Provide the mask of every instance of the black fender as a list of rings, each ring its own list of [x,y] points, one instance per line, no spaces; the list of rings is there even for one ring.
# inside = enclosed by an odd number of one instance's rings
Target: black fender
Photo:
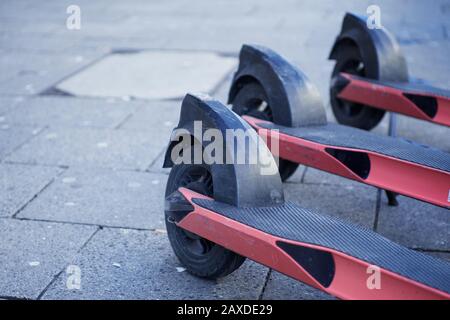
[[[349,13],[346,13],[342,25],[341,31],[336,39],[329,56],[329,60],[336,60],[336,56],[342,46],[355,45],[360,51],[368,77],[374,79],[385,81],[408,82],[408,74],[407,63],[395,38],[391,33],[384,28],[374,29],[368,29],[365,17]]]
[[[318,91],[316,87],[312,85],[306,75],[296,68],[275,52],[265,47],[253,45],[243,45],[240,52],[239,62],[239,66],[237,71],[234,75],[231,87],[229,92],[228,103],[232,104],[235,97],[238,91],[249,82],[256,81],[263,87],[273,114],[273,121],[278,124],[291,127],[296,127],[310,125],[322,124],[326,123],[326,113]]]
[[[196,143],[205,148],[209,141],[204,141],[194,130],[194,121],[202,121],[202,131],[213,128],[220,130],[224,139],[223,156],[230,155],[236,160],[238,153],[248,155],[247,151],[256,149],[264,158],[262,162],[239,164],[214,164],[209,166],[213,181],[214,198],[218,201],[241,207],[254,207],[278,205],[284,202],[284,197],[282,189],[282,184],[275,161],[263,140],[258,135],[244,120],[218,101],[206,96],[199,96],[187,94],[182,103],[179,123],[173,131],[169,145],[166,152],[163,167],[172,167],[174,163],[171,157],[172,150],[182,135],[190,134]],[[250,133],[246,144],[235,143],[235,148],[225,140],[227,129],[242,130]],[[261,174],[263,162],[264,166],[273,168],[272,174]]]

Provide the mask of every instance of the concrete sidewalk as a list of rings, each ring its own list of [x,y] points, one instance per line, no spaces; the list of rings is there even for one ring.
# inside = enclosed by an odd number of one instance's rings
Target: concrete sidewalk
[[[363,14],[373,1],[215,1],[188,1],[152,2],[141,0],[112,3],[108,1],[10,1],[0,2],[0,298],[57,299],[325,299],[332,298],[249,260],[229,277],[214,281],[198,279],[185,272],[169,246],[163,220],[163,197],[168,171],[161,168],[163,152],[172,128],[177,123],[181,96],[187,91],[205,91],[225,102],[231,76],[242,43],[255,43],[271,47],[301,68],[319,88],[327,108],[329,119],[333,120],[328,103],[328,84],[333,63],[326,59],[346,11]],[[285,185],[286,198],[305,207],[314,208],[370,228],[404,245],[450,260],[450,220],[448,210],[403,197],[399,197],[400,207],[388,207],[384,195],[378,190],[312,169],[302,168]],[[450,88],[450,1],[418,1],[377,1],[382,13],[382,24],[395,33],[408,60],[410,74],[445,88]],[[401,136],[439,147],[450,152],[450,129],[399,116],[399,132]],[[81,10],[81,30],[70,30],[66,28],[67,6],[77,4]],[[74,288],[74,275],[80,274],[81,288]],[[385,120],[375,131],[386,132],[387,124]]]

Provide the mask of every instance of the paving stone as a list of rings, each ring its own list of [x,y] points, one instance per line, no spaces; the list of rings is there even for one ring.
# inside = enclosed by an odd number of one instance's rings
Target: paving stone
[[[7,160],[20,163],[72,166],[101,167],[128,169],[146,169],[152,162],[166,145],[166,141],[161,141],[148,134],[139,132],[130,132],[122,130],[92,129],[85,128],[81,129],[57,128],[53,129],[51,128],[44,131],[32,141],[24,145],[12,154]]]
[[[306,184],[326,184],[335,185],[356,186],[361,186],[362,184],[356,181],[349,179],[320,170],[314,168],[308,167],[305,172],[303,182]]]
[[[2,17],[2,24],[0,27],[0,32],[13,33],[18,30],[25,32],[41,33],[43,35],[47,33],[51,33],[56,31],[56,30],[61,27],[48,21],[41,21],[33,23],[29,20],[22,19],[18,19],[13,17]]]
[[[143,105],[143,102],[125,101],[117,99],[113,100],[99,99],[84,99],[68,97],[50,97],[41,97],[31,98],[23,102],[16,108],[3,116],[6,121],[19,124],[43,126],[62,127],[85,127],[114,128],[120,124],[139,107]]]
[[[66,286],[68,276],[64,273],[52,284],[42,299],[257,299],[262,289],[267,272],[267,268],[252,262],[248,261],[232,274],[216,281],[205,280],[192,276],[187,271],[179,272],[181,265],[172,252],[166,234],[162,232],[139,231],[123,229],[111,229],[105,228],[97,233],[71,264],[78,266],[81,270],[81,290],[68,290]]]
[[[25,50],[28,52],[39,53],[48,53],[52,54],[65,52],[66,53],[70,52],[81,46],[80,41],[75,41],[69,37],[55,36],[54,32],[50,33],[44,32],[29,32],[21,28],[19,29],[8,30],[8,32],[0,33],[0,45],[5,51],[10,53]],[[38,24],[34,23],[32,24],[35,26]],[[61,29],[59,25],[57,29]]]
[[[91,55],[87,54],[83,55],[79,54],[75,55],[61,54],[45,54],[21,52],[7,52],[0,55],[0,68],[2,72],[0,75],[0,93],[5,94],[19,94],[30,95],[42,92],[47,89],[66,76],[85,66],[94,59],[98,58],[98,54]]]
[[[148,169],[149,172],[153,172],[166,174],[167,175],[169,174],[171,169],[169,168],[163,168],[163,164],[166,151],[166,149],[164,149],[157,158],[154,162]]]
[[[146,131],[154,137],[158,137],[159,140],[167,139],[164,142],[168,145],[170,138],[171,132],[177,125],[180,117],[181,101],[151,101],[141,108],[140,108],[121,125],[120,129]]]
[[[26,207],[17,217],[21,218],[80,223],[136,228],[159,229],[164,228],[164,193],[167,176],[162,174],[154,174],[138,172],[103,170],[69,169],[62,175],[37,198]]]
[[[146,51],[129,54],[112,54],[97,63],[60,83],[57,88],[63,91],[79,96],[116,97],[129,96],[154,99],[181,98],[188,92],[210,92],[237,62],[234,58],[220,56],[214,53],[165,51]]]
[[[35,127],[20,127],[16,125],[13,125],[3,120],[0,124],[0,161],[4,158],[10,153],[23,144],[32,138],[39,133],[43,129]]]
[[[24,97],[0,97],[0,125],[4,122],[6,121],[4,115],[7,111],[12,110],[14,109],[24,101]]]
[[[398,199],[400,205],[397,207],[389,207],[384,200],[381,203],[378,221],[378,232],[398,243],[413,248],[419,248],[431,250],[450,250],[450,244],[449,232],[450,228],[450,219],[448,209],[438,207],[410,198],[399,196]]]
[[[0,223],[0,232],[2,239],[0,246],[0,296],[36,299],[39,295],[52,280],[60,272],[95,231],[95,227],[28,221],[22,221],[13,219],[1,218]]]
[[[267,300],[326,300],[335,299],[334,297],[314,288],[300,282],[276,271],[272,271],[269,279],[266,285],[262,299]]]
[[[109,36],[83,36],[79,38],[80,43],[73,50],[91,50],[104,53],[105,54],[113,52],[132,52],[164,48],[166,47],[167,39],[162,38],[157,34],[140,37],[128,36],[129,37],[118,38],[113,35]]]
[[[365,227],[369,228],[373,227],[376,206],[377,190],[374,188],[366,186],[340,185],[308,184],[304,184],[284,183],[284,190],[286,200],[294,202],[305,208],[315,209],[322,213],[340,218]]]
[[[3,217],[13,215],[26,204],[46,186],[50,183],[57,174],[62,170],[58,168],[33,166],[6,164],[0,164],[0,216]]]
[[[448,53],[450,50],[450,45],[449,41],[429,41],[431,42],[413,43],[409,45],[402,45],[402,51],[406,58],[408,65],[408,69],[410,77],[424,81],[436,86],[448,89],[450,86],[450,78],[447,76],[450,71],[450,67],[448,64]]]
[[[227,105],[228,101],[228,95],[234,73],[234,71],[229,74],[229,76],[224,79],[220,85],[216,88],[215,92],[211,93],[212,96],[219,101],[225,105]]]

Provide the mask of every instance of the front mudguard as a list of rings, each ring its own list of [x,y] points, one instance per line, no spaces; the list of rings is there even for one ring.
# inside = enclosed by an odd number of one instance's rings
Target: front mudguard
[[[385,28],[373,29],[368,28],[366,21],[363,17],[349,13],[346,13],[342,24],[342,28],[340,33],[336,39],[329,56],[329,60],[336,60],[339,50],[347,46],[355,46],[359,49],[365,68],[367,77],[383,81],[408,82],[408,71],[406,61],[395,38]]]
[[[282,57],[270,49],[261,46],[249,45],[243,45],[240,52],[239,67],[234,76],[229,93],[228,103],[232,104],[234,99],[241,88],[250,82],[255,81],[259,83],[263,88],[269,101],[267,102],[271,108],[274,122],[281,125],[292,127],[323,124],[326,123],[326,115],[318,90],[312,85],[307,77],[299,70],[293,66]]]
[[[247,159],[249,150],[257,150],[264,159],[255,163],[248,161],[242,164],[230,163],[213,163],[208,165],[212,176],[215,200],[239,207],[255,207],[276,205],[282,203],[284,199],[281,180],[277,168],[276,163],[265,143],[249,125],[237,115],[219,102],[208,97],[187,94],[182,103],[180,118],[178,125],[174,130],[166,152],[163,167],[172,167],[174,162],[171,156],[173,149],[178,142],[180,135],[191,135],[195,144],[206,147],[210,141],[205,142],[195,129],[194,123],[200,120],[202,128],[201,135],[208,129],[219,129],[223,137],[223,151],[224,159],[237,159],[244,154]],[[249,137],[246,144],[237,143],[229,144],[226,138],[228,130],[249,132]],[[262,164],[274,168],[273,174],[263,174]]]

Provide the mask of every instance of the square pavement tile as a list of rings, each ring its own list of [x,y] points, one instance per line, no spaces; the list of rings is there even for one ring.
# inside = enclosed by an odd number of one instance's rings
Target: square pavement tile
[[[56,89],[78,96],[115,97],[129,96],[152,99],[166,99],[181,98],[188,92],[211,92],[237,63],[236,59],[207,52],[167,51],[141,51],[143,52],[115,53],[108,56],[82,71],[66,79],[57,85]]]
[[[431,84],[445,89],[450,87],[450,78],[448,75],[450,72],[450,66],[448,63],[448,52],[450,52],[450,44],[448,39],[443,41],[435,41],[411,43],[410,45],[401,45],[401,48],[406,58],[408,65],[408,69],[410,77],[431,83]],[[448,22],[448,17],[445,18]],[[443,30],[442,25],[440,30]]]
[[[54,179],[57,174],[61,172],[61,169],[57,168],[21,165],[7,164],[0,164],[0,217],[11,216],[15,214],[20,209],[25,205]]]
[[[146,131],[162,140],[167,139],[165,142],[168,144],[172,129],[177,126],[179,120],[182,101],[150,101],[140,108],[121,125],[119,129]]]
[[[22,221],[13,219],[1,218],[0,223],[1,242],[0,247],[0,296],[5,297],[30,298],[35,300],[59,272],[61,272],[78,251],[92,235],[95,231],[96,227],[71,225],[56,223],[48,223],[32,221]]]
[[[170,173],[171,169],[172,168],[163,168],[163,164],[165,155],[166,153],[166,149],[164,149],[159,155],[152,165],[148,168],[149,173],[150,172],[161,173],[168,175]]]
[[[20,52],[8,52],[0,55],[0,69],[2,72],[0,75],[0,93],[9,94],[18,94],[31,95],[39,93],[49,88],[62,79],[87,65],[91,61],[103,55],[98,53],[84,55],[82,54],[51,54],[31,53],[18,51]]]
[[[164,193],[167,176],[162,174],[153,174],[142,172],[102,170],[69,169],[62,175],[37,198],[26,207],[18,216],[20,218],[92,224],[107,226],[154,229],[164,229]]]
[[[399,207],[393,207],[388,206],[385,199],[382,199],[378,220],[378,225],[377,232],[400,244],[413,248],[417,248],[431,250],[450,250],[450,238],[449,234],[450,228],[450,218],[448,209],[438,207],[410,198],[398,196]]]
[[[351,222],[367,228],[372,229],[374,223],[377,197],[377,189],[368,186],[338,185],[304,184],[286,183],[284,186],[286,200],[294,202],[298,204],[302,207],[317,210],[321,213],[334,216]]]
[[[68,97],[46,96],[48,97],[41,97],[29,98],[8,113],[3,115],[4,120],[15,124],[60,127],[85,127],[114,128],[120,124],[140,106],[144,106],[141,102],[99,99],[84,99]]]
[[[13,125],[5,121],[6,122],[0,122],[0,161],[16,149],[39,133],[42,129],[39,128],[26,126],[20,127],[16,125]]]
[[[49,128],[42,132],[34,139],[12,153],[8,160],[13,162],[33,164],[59,165],[64,166],[103,167],[126,169],[139,169],[144,170],[152,163],[167,144],[166,140],[157,139],[149,133],[118,130],[83,128]]]
[[[326,300],[335,299],[334,297],[314,288],[300,282],[276,271],[272,270],[268,281],[265,287],[264,293],[262,297],[265,300]]]
[[[69,290],[66,285],[68,275],[63,272],[44,294],[42,299],[257,299],[263,287],[268,269],[251,261],[247,261],[236,271],[224,278],[214,281],[205,280],[190,275],[182,266],[175,256],[169,244],[167,235],[163,232],[140,231],[125,229],[113,229],[105,228],[97,233],[88,244],[71,263],[79,267],[81,271],[80,289]]]

